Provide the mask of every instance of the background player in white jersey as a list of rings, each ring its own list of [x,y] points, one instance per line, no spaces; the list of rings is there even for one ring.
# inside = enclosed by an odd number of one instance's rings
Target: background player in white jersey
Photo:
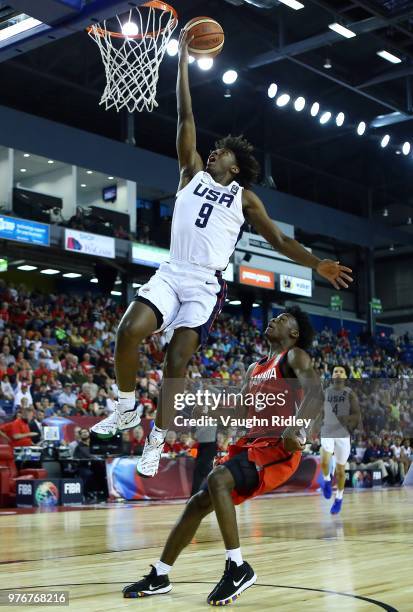
[[[337,483],[337,491],[335,499],[330,511],[333,515],[339,513],[341,509],[345,484],[345,468],[350,452],[350,433],[360,422],[360,410],[356,393],[345,383],[348,377],[347,368],[337,364],[333,369],[332,376],[332,383],[325,391],[323,424],[321,430],[321,466],[324,478],[323,485],[323,494],[326,499],[330,499],[332,494],[332,488],[330,468],[331,458],[334,452],[336,465],[335,472]]]
[[[138,347],[142,340],[157,330],[173,330],[173,336],[167,350],[164,367],[164,377],[155,424],[146,442],[142,457],[138,463],[137,470],[143,476],[154,476],[157,472],[166,432],[173,415],[173,397],[176,392],[182,392],[187,365],[194,352],[205,341],[214,319],[225,303],[225,283],[222,279],[222,272],[226,267],[233,252],[242,227],[246,219],[276,249],[296,262],[314,269],[337,289],[345,287],[352,281],[350,269],[330,260],[320,260],[305,249],[296,241],[284,235],[266,213],[263,203],[249,188],[258,179],[259,165],[252,153],[254,148],[242,137],[228,136],[217,142],[205,165],[196,149],[196,133],[189,86],[188,64],[188,35],[183,29],[180,39],[178,76],[177,81],[177,108],[178,112],[177,145],[180,173],[180,179],[173,216],[170,258],[140,290],[122,319],[117,332],[115,355],[116,378],[119,390],[119,401],[113,413],[93,427],[92,431],[102,437],[111,437],[121,430],[135,427],[140,421],[135,405],[136,374],[138,367]]]

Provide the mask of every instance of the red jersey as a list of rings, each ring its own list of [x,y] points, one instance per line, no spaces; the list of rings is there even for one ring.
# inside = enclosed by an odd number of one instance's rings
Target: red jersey
[[[228,446],[228,455],[217,462],[222,464],[244,450],[248,451],[248,459],[256,465],[259,477],[259,482],[256,488],[247,495],[240,494],[236,490],[232,490],[232,498],[235,504],[239,504],[248,499],[271,491],[285,483],[297,469],[301,459],[301,451],[291,453],[286,451],[280,436],[285,426],[274,426],[258,425],[250,429],[247,436],[238,440],[236,444]],[[271,358],[266,357],[257,362],[252,372],[248,392],[255,396],[255,404],[249,408],[248,418],[257,417],[261,420],[268,419],[271,424],[273,416],[286,417],[295,415],[297,405],[302,401],[303,393],[295,379],[288,379],[284,377],[281,366],[287,356],[288,350],[278,355]],[[274,406],[264,400],[269,398],[269,394],[273,394]],[[263,404],[259,402],[259,393],[263,394]]]
[[[284,376],[281,366],[287,358],[288,350],[273,357],[265,357],[256,363],[251,374],[247,393],[250,400],[254,397],[254,404],[249,406],[248,418],[259,422],[248,430],[248,437],[267,436],[279,437],[284,430],[283,420],[295,415],[297,409],[302,400],[302,391],[299,387],[297,379],[293,378],[288,379]]]

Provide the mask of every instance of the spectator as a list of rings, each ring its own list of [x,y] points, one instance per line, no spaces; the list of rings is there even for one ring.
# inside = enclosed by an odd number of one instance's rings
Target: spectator
[[[32,407],[27,407],[22,410],[22,416],[15,419],[9,423],[9,428],[7,432],[13,447],[25,446],[29,446],[33,445],[33,440],[38,434],[30,430],[29,422],[34,418],[34,411]]]
[[[401,482],[403,482],[405,476],[406,466],[408,470],[409,465],[406,461],[403,452],[402,454],[402,449],[401,444],[402,440],[401,436],[396,436],[394,443],[391,448],[394,455],[395,462],[397,463],[398,469],[398,474]]]
[[[63,392],[58,395],[57,401],[60,406],[63,406],[63,404],[69,404],[69,406],[75,407],[77,399],[77,395],[74,392],[70,383],[66,383]]]
[[[23,399],[27,400],[27,405],[29,406],[33,406],[33,401],[28,384],[26,382],[22,382],[20,387],[15,394],[14,399],[14,406],[16,407],[21,405]]]
[[[178,453],[182,450],[182,446],[180,444],[177,440],[177,435],[175,431],[169,430],[166,435],[164,448],[163,451],[165,453],[174,454]]]
[[[10,378],[7,374],[2,377],[3,378],[0,377],[1,382],[0,383],[0,399],[7,400],[5,401],[12,402],[14,399],[14,393],[13,388],[10,382]]]
[[[80,365],[84,374],[87,375],[90,371],[94,369],[95,366],[91,363],[90,358],[90,354],[88,353],[84,353],[83,358],[83,360]]]
[[[11,349],[9,345],[8,344],[4,344],[2,348],[2,352],[0,354],[0,359],[3,359],[7,367],[13,366],[16,362],[16,360],[15,356],[11,353]]]
[[[389,474],[382,458],[382,452],[380,447],[381,439],[376,437],[375,439],[370,438],[367,442],[367,447],[364,453],[362,462],[351,463],[350,468],[354,470],[357,469],[363,470],[364,469],[373,469],[380,470],[383,482],[387,480]]]
[[[145,441],[144,428],[140,425],[139,425],[132,430],[131,447],[131,453],[136,455],[137,454],[142,454]]]
[[[91,400],[92,402],[97,397],[99,389],[98,385],[94,382],[94,377],[93,373],[89,372],[86,374],[87,380],[82,386],[82,391],[83,393],[87,393]]]
[[[37,409],[33,414],[33,418],[29,421],[29,425],[30,431],[36,434],[36,437],[33,437],[33,443],[37,445],[43,440],[43,423],[45,416],[45,412],[41,409]]]
[[[75,426],[74,429],[74,440],[69,443],[68,446],[70,450],[70,453],[73,458],[74,455],[74,451],[80,440],[80,435],[81,427],[79,426]]]

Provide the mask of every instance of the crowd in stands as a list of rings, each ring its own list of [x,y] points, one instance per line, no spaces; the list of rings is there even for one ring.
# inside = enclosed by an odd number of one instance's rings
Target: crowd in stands
[[[23,286],[8,285],[0,279],[0,421],[7,421],[33,408],[30,415],[39,424],[50,416],[105,416],[113,410],[117,394],[114,366],[114,348],[116,328],[122,313],[121,307],[112,300],[101,297],[45,294],[29,291]],[[351,459],[362,464],[373,460],[385,462],[387,474],[401,479],[412,457],[408,437],[413,432],[413,407],[411,390],[413,371],[409,357],[413,341],[407,334],[400,338],[393,336],[379,336],[372,338],[365,334],[353,337],[344,329],[337,334],[326,328],[316,335],[311,351],[314,365],[326,386],[331,378],[331,366],[338,363],[348,365],[351,374],[350,383],[357,392],[363,415],[363,431],[356,431],[358,452]],[[256,324],[222,314],[211,335],[207,346],[193,357],[188,368],[188,378],[207,378],[238,385],[242,383],[248,365],[266,354],[266,342]],[[162,363],[165,345],[165,337],[157,335],[150,338],[141,347],[136,393],[142,417],[149,420],[155,417],[162,375]],[[167,437],[166,453],[189,453],[195,441],[187,434],[178,435],[172,430]],[[144,444],[143,428],[139,427],[123,436],[125,452],[138,453]],[[238,437],[241,432],[227,430],[218,432],[218,449],[224,453],[228,443]]]

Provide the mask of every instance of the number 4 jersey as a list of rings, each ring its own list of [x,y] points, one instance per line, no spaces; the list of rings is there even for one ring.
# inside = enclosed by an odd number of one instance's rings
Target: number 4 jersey
[[[241,228],[245,221],[242,208],[242,193],[243,189],[235,180],[226,186],[219,184],[206,171],[199,171],[186,186],[177,193],[172,223],[170,258],[171,262],[185,262],[198,265],[212,270],[224,270],[227,266],[240,235]]]
[[[351,411],[351,403],[350,399],[351,395],[351,390],[349,387],[337,388],[334,384],[325,389],[324,414],[323,424],[321,430],[321,437],[339,438],[348,437],[350,432],[342,425],[337,417],[346,417],[350,415]]]

